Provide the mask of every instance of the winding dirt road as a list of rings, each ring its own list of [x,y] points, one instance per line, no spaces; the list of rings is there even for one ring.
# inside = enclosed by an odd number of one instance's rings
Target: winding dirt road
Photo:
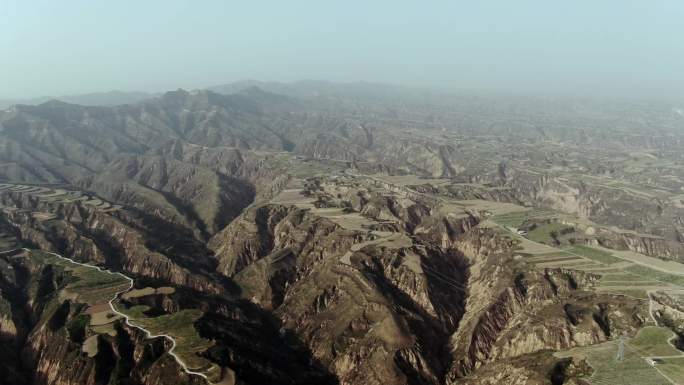
[[[161,337],[169,340],[172,344],[172,346],[168,352],[176,361],[181,367],[185,373],[192,375],[200,376],[209,383],[211,383],[208,378],[204,373],[199,372],[189,369],[185,362],[174,352],[177,344],[175,339],[171,336],[166,334],[153,335],[150,331],[140,326],[130,322],[130,317],[127,315],[117,310],[113,304],[114,301],[118,299],[120,295],[132,289],[134,283],[133,279],[119,272],[115,272],[95,266],[74,261],[74,260],[55,253],[47,252],[47,253],[74,264],[98,270],[99,271],[113,275],[118,275],[128,280],[130,284],[129,287],[123,290],[116,292],[112,299],[107,302],[114,313],[123,317],[125,323],[129,326],[143,331],[148,339],[152,339]],[[0,252],[0,254],[3,254],[19,250],[17,249]],[[30,252],[30,249],[22,248],[25,252]]]

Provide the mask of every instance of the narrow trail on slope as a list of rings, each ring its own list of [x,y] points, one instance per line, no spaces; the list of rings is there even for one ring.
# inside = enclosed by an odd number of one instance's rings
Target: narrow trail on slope
[[[205,380],[210,383],[208,376],[203,373],[194,371],[188,368],[186,364],[174,351],[177,345],[176,341],[172,336],[165,334],[154,335],[148,330],[143,327],[131,323],[129,316],[117,310],[113,304],[119,297],[122,294],[132,289],[134,285],[133,279],[119,272],[115,272],[96,266],[78,262],[70,258],[51,252],[45,252],[74,264],[94,269],[112,275],[118,275],[128,280],[130,284],[129,287],[114,294],[113,298],[108,301],[109,306],[114,313],[123,317],[125,323],[129,326],[137,329],[143,331],[148,339],[152,339],[162,337],[168,339],[172,344],[172,345],[168,352],[182,368],[185,373],[202,377]],[[14,249],[12,250],[0,252],[0,254],[4,254],[19,250],[19,249]],[[25,248],[20,248],[23,250],[30,253],[32,250]]]

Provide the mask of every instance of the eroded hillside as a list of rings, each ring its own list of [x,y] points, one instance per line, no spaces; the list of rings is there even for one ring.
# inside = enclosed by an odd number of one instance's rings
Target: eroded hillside
[[[0,336],[3,340],[0,374],[18,384],[160,384],[177,383],[264,384],[565,384],[600,383],[618,370],[599,363],[623,342],[640,374],[624,381],[671,378],[680,363],[639,366],[663,352],[676,361],[682,331],[679,296],[684,287],[683,242],[682,118],[663,105],[588,104],[584,102],[443,97],[432,99],[411,92],[387,99],[386,92],[310,83],[283,87],[261,84],[277,94],[253,87],[221,88],[216,91],[174,91],[136,104],[108,107],[86,107],[54,101],[36,106],[15,106],[0,114],[0,243],[8,253],[0,255]],[[39,251],[54,252],[79,262],[120,272],[133,280],[133,287],[118,294],[112,305],[73,294],[74,272]],[[134,324],[176,339],[175,347],[165,338],[147,338]],[[93,282],[92,292],[107,292],[107,282]]]

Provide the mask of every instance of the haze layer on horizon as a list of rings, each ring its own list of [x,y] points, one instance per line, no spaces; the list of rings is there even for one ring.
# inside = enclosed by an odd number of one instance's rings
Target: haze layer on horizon
[[[180,87],[193,89],[244,79],[287,81],[314,79],[348,82],[365,81],[494,92],[603,97],[684,98],[684,2],[677,0],[620,0],[555,2],[538,0],[446,1],[359,1],[329,2],[308,0],[247,2],[208,0],[199,2],[168,0],[98,2],[79,0],[64,2],[38,0],[28,2],[8,1],[0,2],[0,73],[0,98],[17,98],[117,90],[161,91]]]

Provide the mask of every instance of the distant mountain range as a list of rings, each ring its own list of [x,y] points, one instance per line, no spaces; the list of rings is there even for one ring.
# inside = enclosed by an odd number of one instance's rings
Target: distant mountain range
[[[305,80],[287,83],[250,80],[245,80],[204,88],[208,90],[222,94],[234,94],[245,90],[257,88],[270,93],[283,95],[311,101],[316,100],[320,102],[338,102],[342,100],[371,101],[384,103],[401,100],[408,98],[415,100],[438,96],[443,96],[441,92],[433,89],[401,86],[367,82],[338,83],[329,81]],[[57,100],[72,104],[87,106],[113,106],[137,103],[150,98],[159,97],[163,93],[133,92],[113,90],[113,91],[71,95],[49,96],[21,99],[0,99],[0,109],[4,109],[12,105],[22,104],[27,105],[38,105],[53,100]]]
[[[12,105],[20,104],[33,105],[41,104],[51,100],[58,100],[69,103],[87,106],[111,106],[136,103],[155,96],[155,94],[140,92],[128,92],[116,91],[91,93],[78,95],[48,96],[25,99],[8,99],[0,100],[0,108],[6,108]]]
[[[667,112],[681,116],[681,103],[671,101],[616,99],[610,100],[564,97],[542,97],[530,95],[502,94],[495,94],[436,87],[405,86],[363,81],[353,82],[337,82],[317,80],[305,80],[290,82],[243,80],[230,83],[206,87],[200,89],[226,95],[238,93],[250,89],[256,89],[281,96],[286,96],[311,103],[317,107],[335,111],[364,109],[391,106],[395,107],[407,104],[428,106],[450,107],[466,104],[470,110],[474,105],[490,105],[493,99],[499,104],[512,104],[519,109],[523,104],[535,111],[540,104],[556,109],[560,105],[574,104],[578,109],[593,108],[598,105],[622,108],[626,105],[631,105],[639,109],[643,107],[667,107]],[[16,104],[37,105],[53,100],[85,106],[115,106],[138,103],[145,100],[162,96],[164,92],[114,91],[70,95],[48,96],[20,99],[0,99],[0,110]]]

